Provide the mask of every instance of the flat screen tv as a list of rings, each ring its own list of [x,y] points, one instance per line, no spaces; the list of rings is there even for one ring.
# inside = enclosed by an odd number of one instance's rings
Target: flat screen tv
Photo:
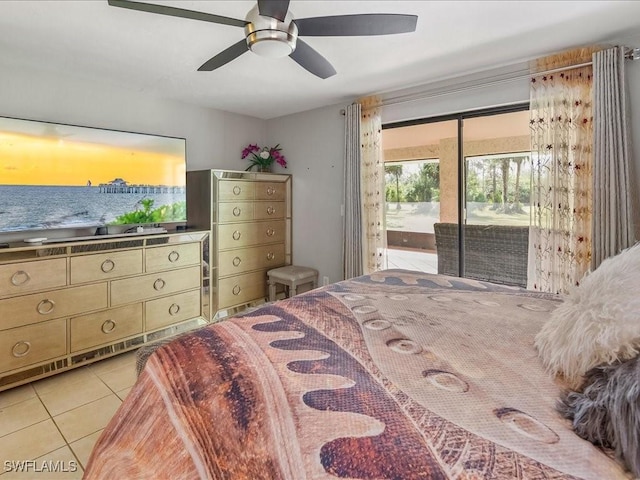
[[[50,230],[104,227],[101,231],[115,230],[123,233],[128,227],[161,224],[186,221],[186,139],[0,117],[0,235],[28,231],[39,231],[45,235]]]

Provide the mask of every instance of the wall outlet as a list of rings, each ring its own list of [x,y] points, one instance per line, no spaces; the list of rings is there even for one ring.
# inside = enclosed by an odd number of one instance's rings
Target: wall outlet
[[[322,279],[322,285],[324,286],[329,285],[330,281],[328,276],[323,276]]]

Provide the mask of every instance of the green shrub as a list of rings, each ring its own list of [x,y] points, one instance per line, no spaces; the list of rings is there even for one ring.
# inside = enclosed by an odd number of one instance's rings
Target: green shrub
[[[181,221],[186,219],[186,201],[179,202],[169,205],[163,205],[156,209],[152,210],[154,202],[154,199],[144,199],[140,201],[142,208],[134,211],[125,213],[117,217],[111,224],[115,225],[120,224],[157,223],[176,221]]]

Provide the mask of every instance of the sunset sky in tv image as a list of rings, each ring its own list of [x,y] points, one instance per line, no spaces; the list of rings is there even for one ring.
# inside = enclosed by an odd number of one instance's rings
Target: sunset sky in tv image
[[[69,141],[64,139],[36,138],[25,135],[0,132],[0,185],[40,185],[63,186],[86,186],[88,181],[94,186],[120,178],[131,184],[183,186],[185,182],[185,160],[181,156],[91,143]]]

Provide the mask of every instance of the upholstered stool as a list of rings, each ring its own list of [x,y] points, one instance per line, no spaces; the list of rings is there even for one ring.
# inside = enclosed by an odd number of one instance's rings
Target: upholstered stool
[[[267,272],[269,289],[269,301],[276,301],[276,284],[282,284],[288,286],[289,290],[289,298],[296,295],[298,286],[310,283],[312,284],[312,288],[316,288],[317,285],[318,271],[312,268],[292,265],[273,269]]]

